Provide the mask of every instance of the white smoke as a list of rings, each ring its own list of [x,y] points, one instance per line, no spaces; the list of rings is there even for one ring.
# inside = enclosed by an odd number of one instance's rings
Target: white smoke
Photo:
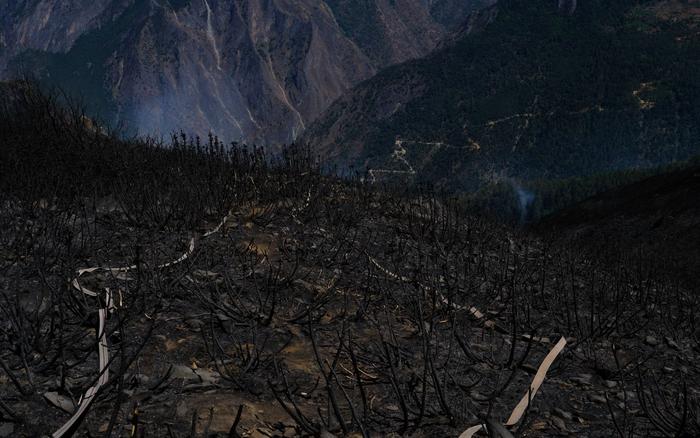
[[[568,15],[572,15],[576,10],[577,6],[577,0],[559,0],[559,11],[563,13]]]
[[[517,181],[511,180],[511,185],[518,199],[518,205],[520,216],[520,223],[524,223],[527,219],[530,208],[535,199],[535,194],[521,186]]]

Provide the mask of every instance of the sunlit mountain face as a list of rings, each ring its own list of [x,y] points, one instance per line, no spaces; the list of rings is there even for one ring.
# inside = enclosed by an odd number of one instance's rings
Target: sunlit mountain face
[[[5,2],[0,7],[0,70],[3,79],[28,74],[82,96],[91,112],[134,133],[165,135],[178,130],[201,134],[211,131],[226,139],[269,144],[293,141],[334,99],[355,84],[374,75],[380,68],[428,54],[444,37],[459,26],[480,2],[457,0],[369,0],[359,1],[333,0],[245,0],[241,1],[205,0],[96,0],[46,0]]]

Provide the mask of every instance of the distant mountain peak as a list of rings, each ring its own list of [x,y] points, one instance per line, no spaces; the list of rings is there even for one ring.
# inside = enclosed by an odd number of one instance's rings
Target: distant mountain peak
[[[364,0],[300,0],[290,1],[244,0],[237,1],[205,0],[191,1],[89,0],[23,0],[0,3],[0,80],[28,72],[83,96],[89,109],[110,121],[123,124],[132,131],[166,136],[177,130],[204,135],[211,131],[226,139],[269,144],[290,142],[331,103],[352,86],[368,78],[384,67],[429,54],[481,0]]]

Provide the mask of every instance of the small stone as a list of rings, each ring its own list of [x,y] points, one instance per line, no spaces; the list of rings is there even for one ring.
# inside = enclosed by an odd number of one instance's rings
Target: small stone
[[[547,427],[546,423],[543,421],[535,421],[531,426],[530,428],[533,430],[540,431],[546,429]]]
[[[209,278],[215,278],[219,276],[219,274],[215,272],[211,271],[203,270],[196,270],[192,272],[195,276]]]
[[[563,419],[567,420],[571,420],[573,419],[573,415],[569,412],[563,410],[559,408],[553,408],[553,411],[555,415]]]
[[[202,383],[209,385],[217,384],[221,376],[218,372],[212,371],[204,368],[200,368],[195,371],[196,375],[200,377]]]
[[[588,386],[592,385],[592,377],[594,377],[590,374],[581,374],[579,375],[571,378],[570,380],[575,383],[579,384],[581,386]]]
[[[178,417],[185,417],[187,413],[187,404],[183,401],[178,404],[176,409],[176,413]]]
[[[665,339],[669,347],[670,347],[675,350],[680,350],[680,348],[678,344],[672,339],[668,337],[665,338]]]
[[[606,380],[602,383],[608,388],[614,388],[617,386],[617,382],[609,380]]]
[[[615,395],[618,399],[622,400],[629,399],[635,399],[636,397],[636,393],[632,391],[618,391]]]
[[[199,332],[205,324],[202,320],[194,318],[195,319],[188,319],[184,322],[189,328],[196,332]]]
[[[591,394],[589,397],[591,401],[598,403],[605,404],[606,402],[606,401],[605,397],[598,394]]]
[[[47,392],[42,396],[49,402],[56,407],[68,413],[73,413],[75,409],[73,402],[68,398],[55,392]]]
[[[568,430],[564,421],[560,418],[555,416],[556,417],[552,417],[552,424],[558,429],[565,432],[568,431]]]
[[[223,313],[219,312],[215,314],[216,315],[219,321],[222,322],[226,322],[231,320],[231,318]]]
[[[470,398],[471,398],[477,401],[484,401],[488,400],[488,396],[479,392],[475,390],[471,390],[473,391],[470,391]]]
[[[650,335],[645,338],[645,343],[650,346],[657,346],[659,343],[659,341],[653,336]]]
[[[179,365],[174,365],[172,368],[171,377],[175,379],[183,379],[189,381],[200,382],[200,377],[195,373],[193,369],[187,366]]]
[[[134,374],[131,379],[131,383],[136,386],[139,385],[147,385],[150,379],[148,375],[143,374]]]

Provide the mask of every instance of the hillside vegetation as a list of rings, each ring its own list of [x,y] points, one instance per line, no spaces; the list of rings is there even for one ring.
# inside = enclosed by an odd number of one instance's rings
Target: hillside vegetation
[[[700,62],[700,32],[696,2],[665,1],[594,0],[581,2],[572,14],[562,12],[553,1],[505,0],[475,16],[463,33],[448,46],[426,57],[386,69],[339,99],[308,131],[305,139],[323,151],[329,160],[394,179],[435,182],[449,189],[474,189],[510,178],[522,182],[537,179],[568,178],[634,168],[645,168],[688,158],[700,152],[700,83],[696,80]]]

